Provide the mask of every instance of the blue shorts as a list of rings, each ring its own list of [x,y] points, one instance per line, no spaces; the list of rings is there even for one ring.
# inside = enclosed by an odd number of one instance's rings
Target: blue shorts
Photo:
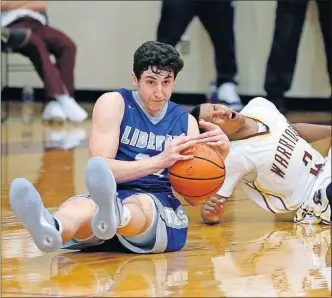
[[[72,249],[79,250],[89,248],[97,251],[99,246],[102,251],[118,251],[119,247],[118,243],[120,242],[121,246],[127,250],[137,253],[159,253],[177,251],[183,248],[186,242],[188,229],[188,218],[180,202],[173,194],[168,192],[156,193],[147,193],[137,190],[118,190],[118,196],[121,201],[135,194],[145,194],[151,197],[151,198],[155,204],[157,212],[157,218],[156,229],[150,233],[155,233],[154,241],[147,246],[134,244],[124,237],[118,234],[112,239],[104,241],[94,236],[84,240],[79,240],[73,239],[66,243],[61,247],[64,249]],[[70,199],[80,198],[84,197],[88,199],[92,199],[87,195],[82,195],[78,196],[74,196]]]

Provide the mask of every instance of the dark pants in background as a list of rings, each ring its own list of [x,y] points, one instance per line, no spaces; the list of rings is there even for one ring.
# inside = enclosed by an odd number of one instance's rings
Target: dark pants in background
[[[281,0],[277,4],[275,27],[272,46],[269,58],[267,64],[265,83],[264,88],[270,98],[283,97],[284,93],[290,90],[294,74],[299,44],[308,5],[308,1],[304,0]],[[318,8],[319,16],[319,21],[324,42],[328,73],[331,85],[332,87],[331,70],[331,44],[332,40],[331,35],[331,19],[332,15],[331,11],[332,7],[331,0],[316,0]]]
[[[160,20],[157,31],[157,41],[176,46],[180,40],[190,22],[196,16],[198,17],[208,33],[211,39],[214,48],[217,77],[216,85],[219,86],[226,82],[231,82],[235,83],[234,79],[237,72],[237,68],[235,56],[235,50],[234,31],[233,27],[234,21],[234,9],[230,0],[203,0],[199,1],[183,0],[163,0]]]
[[[42,81],[43,81],[48,97],[53,98],[55,95],[68,94],[73,97],[74,93],[74,71],[76,51],[76,47],[72,40],[63,33],[62,32],[41,23],[29,17],[23,17],[6,26],[10,28],[26,28],[31,29],[31,34],[26,45],[22,47],[13,49],[13,52],[19,53],[30,59]],[[56,60],[56,64],[54,65],[50,58],[50,54],[53,54]]]

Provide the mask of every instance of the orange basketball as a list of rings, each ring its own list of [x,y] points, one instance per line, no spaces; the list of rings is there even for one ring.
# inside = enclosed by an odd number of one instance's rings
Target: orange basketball
[[[223,184],[225,177],[225,168],[224,161],[220,153],[215,149],[213,147],[203,143],[199,143],[184,150],[181,154],[186,155],[192,155],[195,157],[190,160],[176,162],[173,166],[168,169],[169,180],[174,190],[180,195],[186,199],[198,204],[205,201],[212,196],[215,195]]]

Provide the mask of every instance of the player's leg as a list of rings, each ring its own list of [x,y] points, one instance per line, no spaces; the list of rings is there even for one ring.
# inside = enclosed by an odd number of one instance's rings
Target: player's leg
[[[105,240],[113,238],[116,232],[121,235],[131,237],[140,236],[138,240],[145,242],[154,240],[157,218],[157,212],[153,199],[147,195],[141,194],[128,197],[121,202],[116,193],[116,184],[112,173],[103,159],[97,157],[90,160],[87,166],[87,185],[92,198],[84,195],[74,196],[63,203],[53,215],[45,208],[40,195],[32,183],[23,178],[16,179],[12,182],[10,194],[10,203],[15,215],[24,225],[30,233],[37,247],[44,252],[52,252],[60,248],[67,248],[80,249],[89,246],[101,244]]]
[[[305,200],[296,213],[295,222],[302,223],[312,224],[323,223],[328,225],[332,225],[332,203],[331,164],[331,148],[329,154],[326,158],[323,166],[321,170],[317,176],[315,183],[307,200]]]
[[[89,159],[86,170],[86,182],[89,193],[96,206],[97,211],[92,220],[92,228],[94,235],[100,239],[107,240],[113,238],[116,233],[125,236],[135,236],[144,232],[151,226],[155,209],[153,201],[147,194],[137,194],[121,200],[118,196],[116,182],[113,175],[105,161],[99,157]]]
[[[55,251],[61,247],[63,243],[73,238],[86,238],[92,235],[90,224],[92,218],[95,213],[95,206],[91,200],[86,196],[76,196],[74,201],[71,199],[63,203],[53,215],[44,207],[41,196],[31,182],[23,178],[17,178],[12,182],[10,190],[10,204],[13,211],[16,216],[23,224],[29,232],[38,248],[44,252],[51,252]]]
[[[131,191],[120,191],[119,196],[117,192],[115,179],[106,162],[101,157],[93,157],[88,161],[86,172],[86,181],[88,190],[92,200],[95,202],[97,211],[92,220],[91,224],[94,235],[98,238],[104,240],[112,239],[116,235],[124,246],[133,251],[142,253],[147,252],[164,252],[167,248],[168,242],[171,238],[178,237],[182,239],[186,239],[186,235],[188,220],[180,203],[175,206],[168,206],[169,198],[169,193],[158,196],[151,194],[138,194]],[[179,245],[174,245],[174,247],[181,247],[186,243],[181,240]],[[172,198],[172,202],[176,203],[178,199]],[[173,232],[173,228],[179,232]]]
[[[79,195],[72,197],[61,205],[53,215],[44,207],[41,196],[32,184],[24,178],[15,179],[12,183],[10,193],[10,203],[15,215],[24,225],[30,233],[37,247],[44,252],[52,252],[60,248],[75,249],[80,249],[101,244],[106,240],[112,239],[117,234],[121,244],[130,250],[139,253],[172,251],[181,249],[185,243],[187,234],[188,220],[182,207],[177,199],[171,197],[172,207],[169,203],[169,193],[163,194],[159,198],[151,194],[136,194],[119,198],[116,192],[116,184],[112,173],[103,158],[95,157],[88,161],[86,176],[88,188],[91,196]]]
[[[137,253],[161,253],[171,251],[177,251],[183,248],[186,242],[188,226],[188,219],[182,206],[179,200],[169,193],[157,193],[153,194],[134,194],[123,201],[124,207],[131,202],[140,201],[140,204],[146,204],[153,207],[150,209],[142,210],[147,220],[145,226],[140,232],[130,236],[129,235],[128,230],[132,229],[129,225],[127,231],[125,231],[126,226],[122,227],[117,230],[117,237],[122,245],[126,248]],[[132,219],[136,220],[132,215]]]
[[[322,222],[329,225],[332,225],[332,184],[331,180],[332,180],[331,174],[332,164],[331,158],[332,146],[329,150],[328,155],[325,159],[325,163],[320,174],[319,175],[317,179],[321,186],[319,192],[321,196],[322,211],[320,217],[322,218]]]

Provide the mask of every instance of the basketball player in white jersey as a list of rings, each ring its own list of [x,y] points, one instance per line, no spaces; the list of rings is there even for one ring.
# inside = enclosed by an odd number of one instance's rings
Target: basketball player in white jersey
[[[241,184],[243,190],[246,196],[263,208],[272,213],[282,213],[296,211],[294,221],[298,223],[321,223],[331,224],[332,187],[331,182],[331,148],[326,159],[309,144],[326,138],[331,138],[331,126],[316,125],[302,123],[290,124],[271,102],[261,97],[257,97],[251,100],[239,114],[223,105],[213,104],[204,104],[195,108],[192,112],[196,119],[204,119],[220,126],[231,141],[230,152],[225,160],[226,172],[225,182],[215,197],[211,198],[203,205],[201,214],[204,222],[212,224],[219,222],[223,205],[226,199],[231,196],[237,184]]]

